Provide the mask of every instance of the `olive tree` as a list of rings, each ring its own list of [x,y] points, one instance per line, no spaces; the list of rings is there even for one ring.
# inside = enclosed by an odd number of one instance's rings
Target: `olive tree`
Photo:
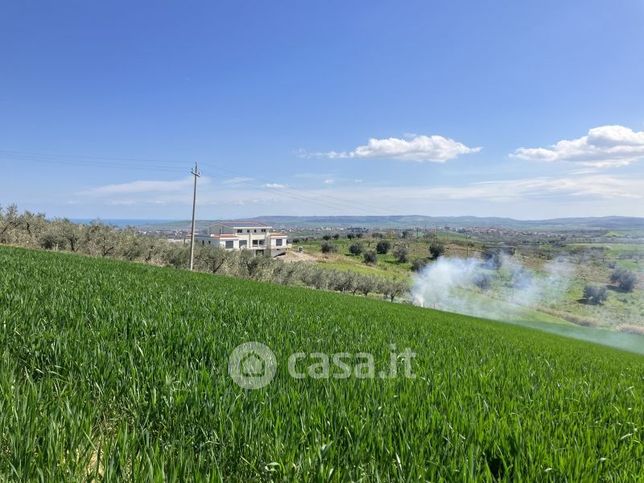
[[[408,261],[409,252],[407,247],[404,245],[398,245],[393,249],[393,254],[397,262],[402,263],[404,263]]]
[[[371,250],[363,253],[363,262],[366,264],[373,264],[377,263],[377,255],[375,251]]]
[[[602,286],[586,285],[583,292],[583,297],[587,303],[595,305],[600,305],[607,300],[608,295],[606,287]]]
[[[637,278],[634,272],[623,268],[618,268],[612,273],[610,277],[610,281],[618,286],[621,291],[627,292],[631,292],[634,288],[637,282]]]
[[[445,247],[442,243],[435,241],[430,244],[429,249],[430,256],[434,261],[445,253]]]
[[[389,241],[385,240],[380,240],[377,244],[376,248],[376,252],[379,254],[387,254],[391,247],[391,243]]]
[[[362,244],[358,243],[354,243],[350,245],[349,250],[350,254],[356,256],[357,256],[363,253],[364,248],[363,248]]]

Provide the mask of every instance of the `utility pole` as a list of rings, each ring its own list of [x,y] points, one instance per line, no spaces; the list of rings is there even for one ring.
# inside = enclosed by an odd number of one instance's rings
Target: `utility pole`
[[[197,162],[195,162],[195,165],[191,172],[194,177],[193,200],[192,209],[191,236],[190,253],[190,266],[189,268],[192,272],[194,261],[194,252],[195,230],[195,214],[196,204],[197,182],[197,178],[201,176],[201,173],[199,172]]]

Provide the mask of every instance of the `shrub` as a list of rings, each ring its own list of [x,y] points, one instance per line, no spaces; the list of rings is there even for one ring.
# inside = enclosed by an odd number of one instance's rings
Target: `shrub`
[[[489,274],[483,273],[477,273],[474,278],[473,280],[473,284],[482,290],[486,290],[490,288],[491,284],[491,278]]]
[[[493,248],[486,248],[482,253],[482,257],[488,267],[492,269],[499,269],[502,264],[501,254],[500,250]]]
[[[356,276],[353,272],[333,271],[329,278],[329,289],[342,292],[348,291],[352,291],[356,283]]]
[[[436,259],[443,255],[445,251],[445,246],[441,243],[435,241],[430,244],[429,248],[429,252],[432,259]]]
[[[366,296],[377,288],[378,282],[374,277],[366,276],[362,276],[358,278],[355,288],[356,290]]]
[[[375,251],[371,250],[369,250],[363,254],[363,259],[364,263],[369,264],[375,264],[377,261],[377,256]]]
[[[376,250],[378,254],[387,254],[391,246],[390,242],[385,240],[380,240],[377,244]]]
[[[596,305],[603,304],[606,300],[608,295],[606,287],[602,286],[586,285],[583,292],[583,297],[586,301],[588,303]]]
[[[337,252],[337,248],[334,244],[327,241],[323,241],[320,246],[321,252],[325,254]]]
[[[380,290],[383,294],[383,296],[393,302],[397,296],[399,296],[406,292],[408,288],[407,283],[403,280],[388,280],[386,279],[381,281],[380,286]]]
[[[398,245],[393,249],[393,254],[397,262],[402,263],[404,263],[408,261],[408,249],[406,246],[402,245]]]
[[[629,292],[633,290],[636,284],[637,280],[636,276],[633,272],[623,268],[618,268],[612,273],[610,277],[610,281],[618,286],[621,290],[625,292]]]
[[[349,251],[351,255],[357,256],[363,253],[363,246],[359,243],[354,243],[349,247]]]
[[[411,266],[411,270],[415,272],[421,271],[427,264],[427,260],[419,258],[413,261]]]
[[[329,241],[331,239],[331,235],[326,234],[324,235],[323,235],[322,239],[326,241]]]

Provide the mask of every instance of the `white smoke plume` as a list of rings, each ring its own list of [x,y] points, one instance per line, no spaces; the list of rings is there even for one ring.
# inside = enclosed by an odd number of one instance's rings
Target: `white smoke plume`
[[[489,261],[471,258],[466,259],[442,257],[415,276],[412,288],[412,299],[416,305],[491,319],[510,321],[517,320],[530,309],[550,305],[563,297],[570,283],[572,270],[570,264],[563,260],[558,260],[548,263],[538,271],[527,268],[515,257],[502,255]]]

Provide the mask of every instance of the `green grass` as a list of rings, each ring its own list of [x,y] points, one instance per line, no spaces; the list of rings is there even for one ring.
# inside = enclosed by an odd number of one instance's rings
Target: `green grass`
[[[637,481],[643,478],[644,357],[511,325],[363,298],[70,255],[0,247],[0,480],[85,481],[90,478],[145,480],[321,480],[542,481]],[[285,363],[291,352],[372,352],[379,366],[389,359],[389,345],[416,350],[415,379],[292,380]],[[263,390],[247,391],[236,386],[227,375],[227,356],[240,342],[261,341],[274,349],[279,364],[276,379]]]
[[[357,243],[361,244],[365,251],[375,250],[379,239],[370,238],[352,239],[341,238],[337,240],[328,240],[337,247],[337,252],[323,257],[320,248],[322,240],[315,239],[300,242],[295,246],[301,246],[304,252],[322,258],[317,262],[324,268],[342,270],[393,278],[410,278],[412,274],[411,269],[411,261],[417,258],[427,259],[429,255],[428,249],[430,241],[420,238],[404,239],[390,238],[385,239],[391,243],[391,248],[387,254],[377,254],[377,262],[374,266],[364,264],[362,254],[357,256],[351,255],[349,251],[350,245]],[[401,263],[397,262],[393,254],[394,247],[399,244],[407,247],[409,252],[409,262]]]

